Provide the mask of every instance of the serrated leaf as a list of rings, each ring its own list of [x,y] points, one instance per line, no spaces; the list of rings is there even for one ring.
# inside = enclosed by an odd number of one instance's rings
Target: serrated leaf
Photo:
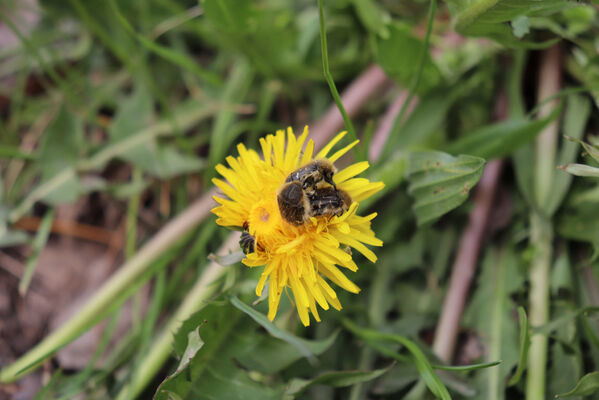
[[[599,390],[599,372],[595,371],[585,375],[580,379],[574,388],[570,391],[566,393],[556,395],[556,398],[564,398],[582,396],[589,396],[593,394]]]
[[[481,158],[467,155],[461,155],[456,157],[440,152],[428,151],[426,152],[415,152],[410,154],[408,165],[408,178],[410,185],[408,189],[415,201],[413,207],[419,225],[431,222],[462,204],[467,198],[470,191],[482,176],[485,160]]]

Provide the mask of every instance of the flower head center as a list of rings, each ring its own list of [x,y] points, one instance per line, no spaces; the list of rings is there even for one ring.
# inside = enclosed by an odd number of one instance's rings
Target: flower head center
[[[259,238],[266,239],[277,234],[277,227],[281,224],[279,211],[278,210],[278,205],[276,201],[267,197],[253,205],[250,211],[248,220],[250,233],[251,234]]]

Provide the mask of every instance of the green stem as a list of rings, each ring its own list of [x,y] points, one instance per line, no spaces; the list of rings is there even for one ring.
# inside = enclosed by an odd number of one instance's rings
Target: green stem
[[[139,363],[139,368],[135,372],[133,381],[123,387],[116,398],[118,400],[135,399],[160,369],[168,358],[172,349],[173,336],[184,321],[201,308],[215,292],[218,286],[213,284],[230,269],[221,266],[215,262],[211,262],[203,272],[172,318],[168,322],[154,342],[149,347],[150,351]],[[227,253],[238,248],[239,235],[234,233],[228,239],[217,253]]]
[[[544,211],[543,207],[552,193],[553,179],[555,172],[555,157],[557,146],[558,122],[554,120],[538,137],[536,142],[533,184],[534,191],[533,195],[535,202],[530,218],[531,230],[530,241],[534,249],[534,256],[529,273],[530,288],[529,297],[529,318],[531,326],[540,326],[547,323],[549,314],[549,278],[552,253],[553,229],[551,220]],[[526,395],[527,400],[545,400],[548,339],[545,334],[535,334],[531,339],[527,368]],[[546,98],[558,92],[561,82],[560,48],[556,45],[544,52],[541,62],[538,95],[538,101],[542,101]],[[541,119],[550,113],[553,105],[547,104],[538,112]]]
[[[38,367],[43,361],[51,356],[59,349],[73,340],[93,326],[110,311],[117,301],[123,301],[123,293],[128,291],[132,285],[137,284],[139,279],[146,272],[149,265],[184,236],[208,215],[213,203],[212,197],[216,192],[212,190],[165,226],[109,279],[95,294],[73,317],[20,358],[0,371],[0,382],[11,382],[15,380]]]
[[[530,314],[529,319],[532,326],[541,326],[547,324],[549,311],[549,273],[551,261],[553,232],[550,220],[541,215],[534,210],[531,216],[531,241],[535,247],[534,257],[529,274],[530,285],[529,302]],[[548,339],[545,334],[536,334],[531,337],[527,367],[526,400],[545,400],[547,349]]]
[[[330,71],[328,57],[325,22],[323,6],[322,0],[318,0],[320,24],[320,31],[321,47],[323,67],[323,71],[328,85],[335,102],[343,118],[345,125],[352,140],[353,141],[357,140],[357,136],[353,125],[344,107]]]

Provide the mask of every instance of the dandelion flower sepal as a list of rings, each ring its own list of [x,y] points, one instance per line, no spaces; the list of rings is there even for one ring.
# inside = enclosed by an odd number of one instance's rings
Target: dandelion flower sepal
[[[307,126],[297,139],[290,127],[260,139],[263,158],[255,151],[238,144],[238,157],[227,157],[228,168],[220,164],[215,168],[225,180],[214,178],[213,183],[227,196],[214,198],[219,205],[211,211],[218,216],[218,225],[247,229],[255,240],[254,251],[246,255],[242,262],[249,267],[265,266],[255,290],[259,297],[267,286],[269,307],[268,318],[272,321],[276,315],[282,293],[287,286],[291,289],[299,316],[305,327],[310,324],[310,312],[316,320],[320,321],[317,305],[326,311],[331,306],[339,311],[342,307],[330,282],[352,293],[357,293],[361,290],[341,270],[357,271],[357,266],[352,258],[350,248],[355,249],[372,262],[376,262],[377,256],[365,245],[382,246],[382,241],[377,238],[371,228],[371,220],[377,215],[360,216],[356,214],[359,202],[382,189],[385,184],[355,177],[369,168],[368,162],[360,162],[349,166],[336,173],[333,178],[336,187],[348,193],[353,202],[343,214],[331,217],[325,215],[312,217],[304,224],[297,226],[282,219],[277,200],[277,194],[281,186],[292,172],[316,159],[327,159],[333,163],[358,143],[353,143],[329,155],[334,146],[342,139],[346,132],[342,132],[334,138],[315,156],[313,140],[307,140],[308,132]]]

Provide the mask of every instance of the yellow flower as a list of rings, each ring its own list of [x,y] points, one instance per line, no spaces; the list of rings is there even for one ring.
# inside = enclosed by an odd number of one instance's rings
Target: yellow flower
[[[260,139],[263,158],[254,150],[249,150],[242,144],[238,144],[239,157],[227,157],[228,168],[220,164],[215,168],[227,181],[213,178],[213,183],[223,191],[228,198],[214,197],[220,205],[211,211],[219,217],[216,222],[220,225],[235,227],[249,227],[249,233],[255,237],[255,250],[241,261],[249,267],[266,266],[256,287],[256,294],[260,296],[268,280],[269,319],[274,320],[282,292],[287,287],[291,288],[299,316],[305,326],[310,325],[309,311],[320,321],[316,304],[326,310],[331,306],[340,311],[341,305],[333,288],[329,285],[329,281],[352,293],[357,293],[361,290],[345,276],[340,267],[356,272],[357,268],[348,247],[354,248],[372,262],[376,262],[377,256],[364,245],[382,246],[382,241],[376,238],[370,226],[376,212],[364,217],[356,214],[359,202],[385,187],[382,182],[371,182],[367,179],[354,177],[370,167],[366,161],[356,163],[337,172],[334,176],[335,185],[349,193],[353,201],[348,210],[339,216],[323,216],[313,217],[303,225],[295,226],[281,218],[277,200],[277,191],[290,173],[313,160],[327,158],[332,164],[359,142],[357,141],[330,155],[331,150],[347,132],[341,132],[313,158],[314,142],[310,139],[304,147],[308,132],[307,126],[300,137],[296,138],[291,128],[287,129],[287,136],[283,130]]]

